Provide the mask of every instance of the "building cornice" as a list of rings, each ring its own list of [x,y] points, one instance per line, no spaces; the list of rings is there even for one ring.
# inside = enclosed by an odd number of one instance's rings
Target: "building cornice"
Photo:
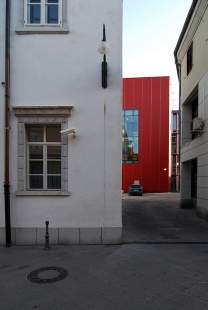
[[[73,106],[18,106],[16,107],[12,107],[13,111],[15,116],[19,117],[24,116],[30,117],[45,116],[49,117],[52,116],[71,116],[72,114]]]

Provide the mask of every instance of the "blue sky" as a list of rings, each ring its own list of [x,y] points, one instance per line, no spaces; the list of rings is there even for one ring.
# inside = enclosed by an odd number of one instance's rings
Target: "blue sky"
[[[192,0],[142,0],[123,0],[123,77],[134,77],[157,76],[170,76],[171,80],[171,108],[178,108],[178,81],[175,66],[173,53],[187,15],[191,6]]]

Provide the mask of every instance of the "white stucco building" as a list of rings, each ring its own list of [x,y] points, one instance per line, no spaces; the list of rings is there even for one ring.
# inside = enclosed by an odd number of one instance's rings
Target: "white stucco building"
[[[183,28],[174,52],[181,90],[181,106],[181,128],[180,135],[181,146],[180,150],[181,164],[181,208],[192,207],[196,208],[197,215],[204,219],[208,220],[208,56],[208,39],[207,35],[208,23],[208,0],[193,0],[191,7],[189,11]]]
[[[10,118],[9,141],[9,170],[10,192],[11,244],[16,245],[45,244],[45,221],[49,221],[50,244],[120,244],[122,239],[121,184],[121,112],[122,90],[122,0],[35,0],[16,0],[11,2],[10,49]],[[5,164],[4,153],[4,135],[0,137],[0,175],[2,187],[0,194],[0,245],[5,245],[5,228],[4,179]],[[106,36],[111,50],[107,56],[108,70],[108,88],[103,88],[101,84],[101,64],[104,57],[96,51],[103,36],[103,24],[105,24]],[[0,74],[1,82],[5,82],[5,21],[6,1],[0,1]],[[4,105],[5,101],[5,85],[1,85],[0,90],[1,111],[0,116],[1,131],[5,131]],[[76,137],[71,133],[63,135],[59,132],[68,128],[75,129]]]

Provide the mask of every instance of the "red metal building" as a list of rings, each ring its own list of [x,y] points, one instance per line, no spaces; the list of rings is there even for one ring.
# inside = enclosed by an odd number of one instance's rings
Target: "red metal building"
[[[170,98],[170,77],[144,77],[140,78],[123,78],[123,105],[122,148],[122,189],[128,193],[128,186],[138,180],[143,187],[144,192],[154,193],[161,192],[170,192],[170,144],[171,135],[170,114],[170,108],[169,104]]]

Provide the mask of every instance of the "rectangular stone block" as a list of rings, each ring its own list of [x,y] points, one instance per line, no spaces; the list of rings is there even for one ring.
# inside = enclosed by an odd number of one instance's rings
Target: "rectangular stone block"
[[[122,227],[103,227],[102,230],[102,244],[122,244]]]
[[[17,228],[13,227],[11,229],[11,241],[12,245],[16,245],[16,229]]]
[[[44,245],[45,243],[45,235],[46,229],[44,228],[37,228],[37,245]]]
[[[5,227],[0,227],[0,245],[6,245],[6,240]],[[14,247],[16,244],[16,239],[15,232],[15,228],[11,228],[11,243]]]
[[[80,228],[80,244],[101,244],[101,228]]]
[[[50,244],[58,245],[58,228],[51,228],[49,227],[50,242]]]
[[[5,245],[5,227],[0,227],[0,243],[1,247],[3,245]]]
[[[16,245],[36,245],[36,228],[16,228]]]
[[[62,245],[67,245],[71,244],[78,245],[79,243],[79,228],[59,228],[59,244]]]

